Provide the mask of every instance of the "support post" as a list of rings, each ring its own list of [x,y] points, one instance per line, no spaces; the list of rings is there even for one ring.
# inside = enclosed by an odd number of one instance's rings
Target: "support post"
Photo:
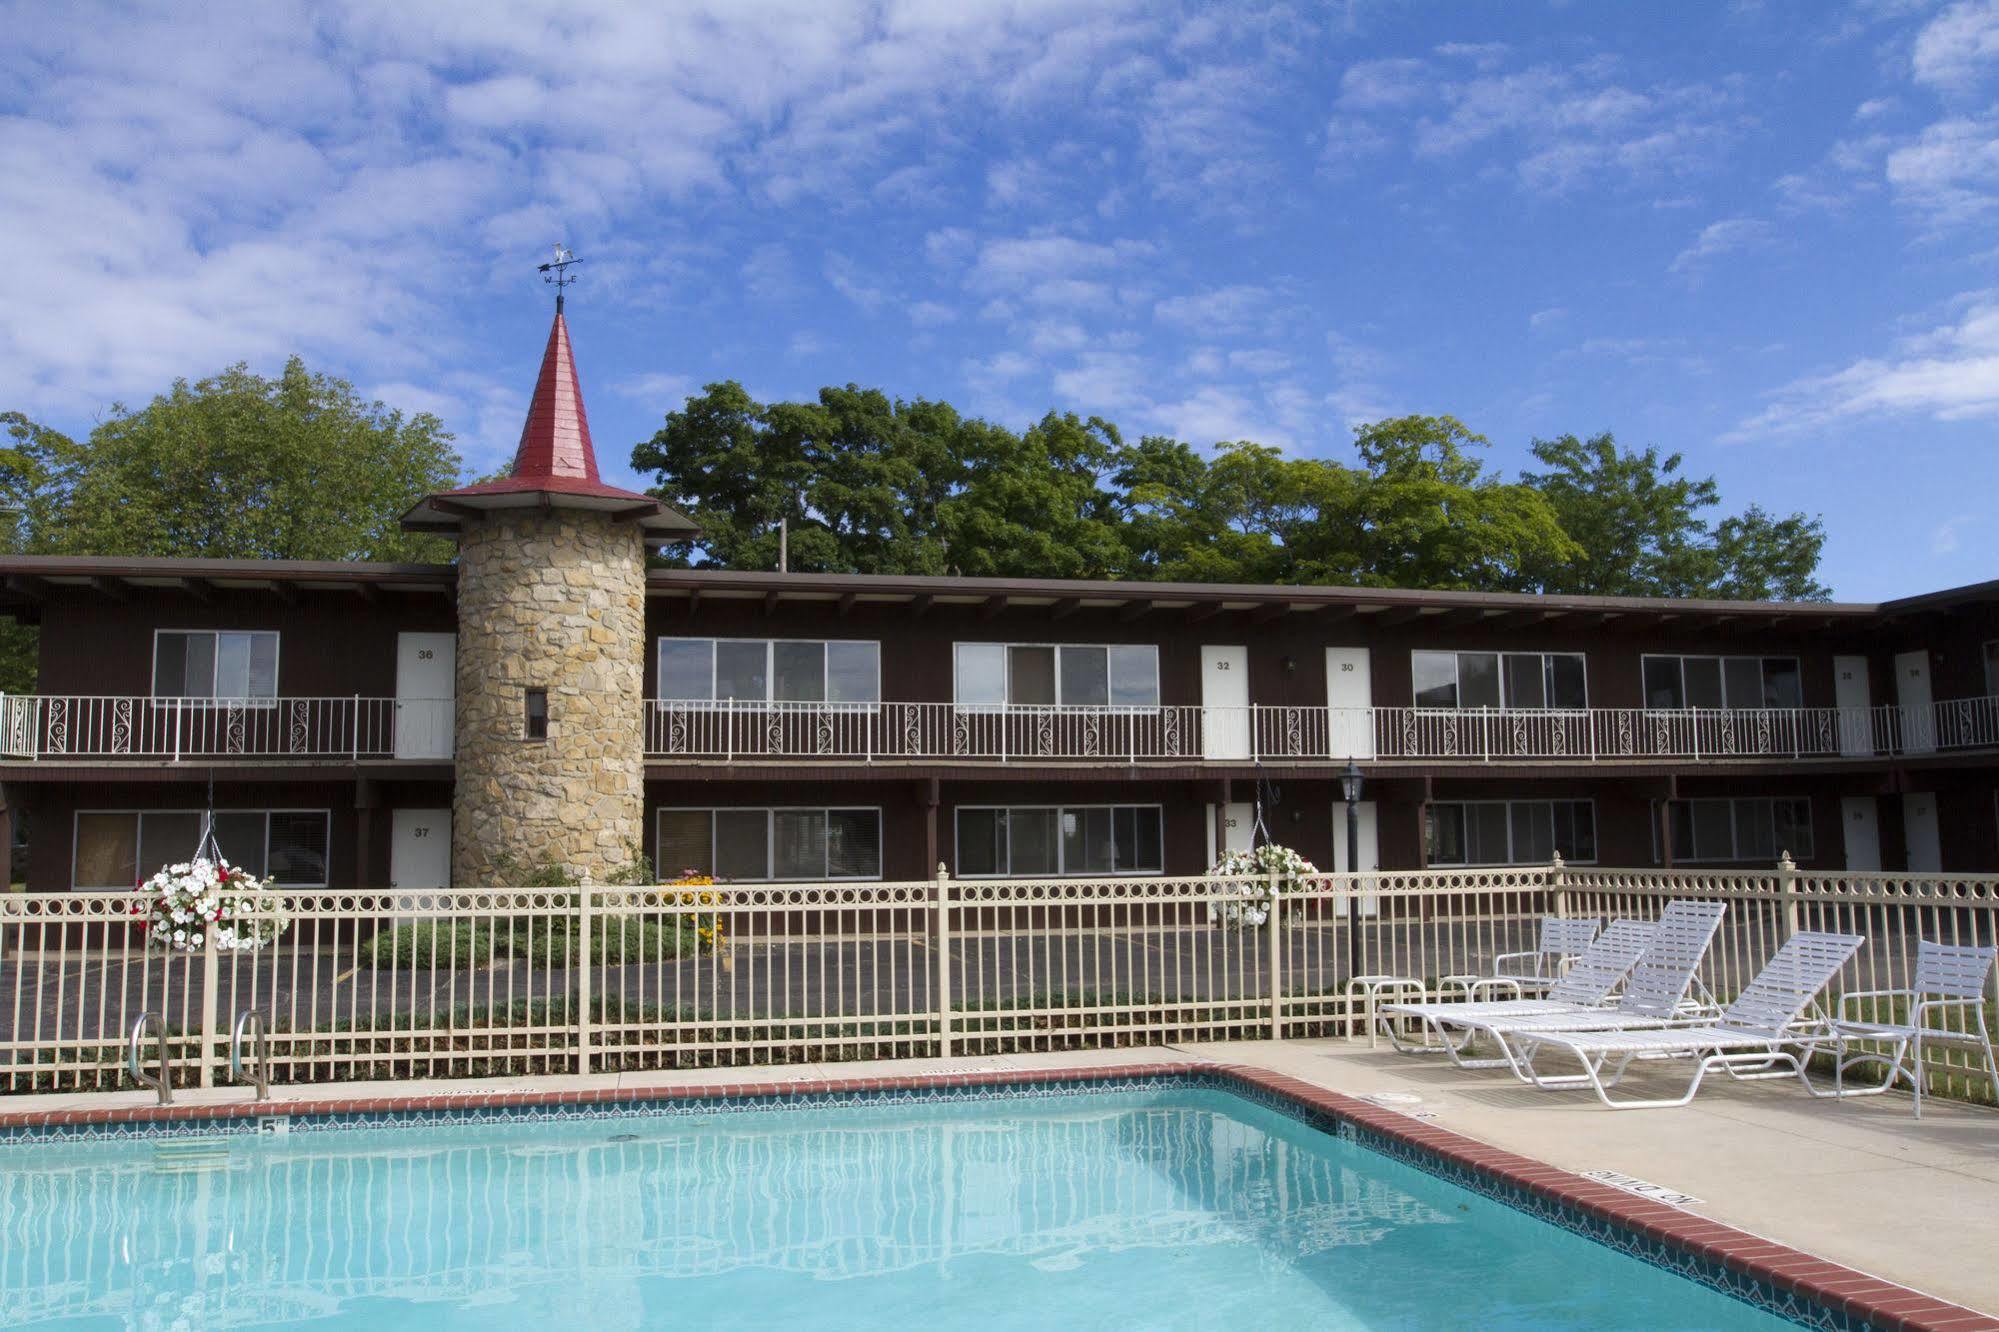
[[[1799,904],[1797,896],[1797,869],[1787,849],[1781,852],[1777,867],[1777,879],[1782,908],[1785,941],[1790,940],[1799,930]]]
[[[1568,914],[1568,897],[1565,862],[1558,849],[1553,855],[1550,868],[1551,908],[1552,914],[1566,918]]]
[[[351,750],[352,761],[358,763],[358,758],[360,746],[361,720],[361,695],[355,694],[352,699]]]
[[[935,940],[936,1011],[939,1057],[949,1057],[952,1052],[952,994],[949,874],[944,864],[940,862],[936,865],[935,922],[934,936]]]
[[[218,1053],[219,959],[214,937],[214,928],[212,923],[204,932],[204,949],[202,963],[201,1036],[199,1053],[198,1084],[205,1089],[214,1085],[214,1070]],[[160,1075],[164,1079],[170,1075],[170,1070],[163,1064]]]
[[[1361,972],[1361,941],[1359,931],[1359,894],[1360,890],[1358,801],[1350,799],[1346,802],[1347,871],[1351,875],[1347,896],[1347,978],[1349,986]]]
[[[594,909],[594,887],[586,875],[578,890],[578,926],[576,935],[577,1001],[577,1032],[576,1073],[587,1075],[592,1071],[593,1027],[591,1013],[593,998],[592,933]]]
[[[1271,1040],[1282,1040],[1284,1033],[1283,1002],[1283,945],[1282,926],[1283,904],[1279,893],[1280,881],[1278,873],[1272,870],[1268,877],[1269,909],[1267,915],[1267,940],[1269,984],[1269,1022]]]

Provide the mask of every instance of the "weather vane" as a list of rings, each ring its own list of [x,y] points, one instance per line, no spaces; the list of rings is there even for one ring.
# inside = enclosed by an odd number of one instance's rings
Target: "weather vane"
[[[538,270],[543,276],[543,280],[557,288],[556,311],[559,315],[563,310],[563,289],[578,280],[567,272],[569,267],[580,262],[565,245],[558,243],[553,246],[554,255],[551,261],[539,265]]]

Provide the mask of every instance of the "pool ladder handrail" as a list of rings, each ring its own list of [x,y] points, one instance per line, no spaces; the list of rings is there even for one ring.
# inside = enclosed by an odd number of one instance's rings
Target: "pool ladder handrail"
[[[128,1070],[133,1080],[141,1086],[153,1088],[157,1094],[159,1105],[172,1104],[172,1067],[168,1044],[168,1034],[162,1015],[156,1011],[147,1011],[138,1018],[131,1029],[128,1042]],[[141,1064],[141,1048],[150,1026],[156,1034],[159,1071],[157,1076],[146,1073]]]
[[[269,1050],[267,1026],[263,1013],[256,1009],[244,1009],[237,1017],[233,1026],[230,1053],[230,1076],[235,1083],[254,1082],[256,1090],[255,1101],[269,1100]],[[255,1065],[254,1076],[246,1077],[243,1057],[246,1039],[251,1033],[254,1027],[255,1051]]]

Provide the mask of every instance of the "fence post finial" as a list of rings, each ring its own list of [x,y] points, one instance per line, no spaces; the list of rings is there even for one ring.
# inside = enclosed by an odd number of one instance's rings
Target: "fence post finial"
[[[1551,868],[1558,872],[1564,868],[1565,864],[1564,856],[1557,850],[1553,852],[1551,862]]]
[[[1780,852],[1780,857],[1777,863],[1777,869],[1782,872],[1795,872],[1796,866],[1790,854],[1787,849]]]

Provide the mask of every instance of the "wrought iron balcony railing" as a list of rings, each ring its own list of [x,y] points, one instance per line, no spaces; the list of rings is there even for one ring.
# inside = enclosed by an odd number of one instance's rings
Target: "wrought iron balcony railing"
[[[648,701],[644,714],[646,757],[657,761],[1058,762],[1125,764],[1420,762],[1431,763],[1806,760],[1999,750],[1999,695],[1940,701],[1920,708],[1466,710],[1262,705],[1239,707],[1172,705],[1149,708],[963,707],[947,703],[892,702],[864,704]],[[0,695],[0,761],[449,760],[453,754],[453,701],[359,696],[203,699],[120,696]]]
[[[1793,759],[1883,756],[1999,748],[1999,696],[1943,701],[1923,708],[1465,710],[1258,705],[1237,708],[1170,705],[1153,708],[968,707],[944,703],[851,704],[657,701],[648,704],[646,753],[651,758],[730,761],[763,759],[998,762],[1064,760],[1157,764],[1212,762],[1429,761],[1443,762]]]

